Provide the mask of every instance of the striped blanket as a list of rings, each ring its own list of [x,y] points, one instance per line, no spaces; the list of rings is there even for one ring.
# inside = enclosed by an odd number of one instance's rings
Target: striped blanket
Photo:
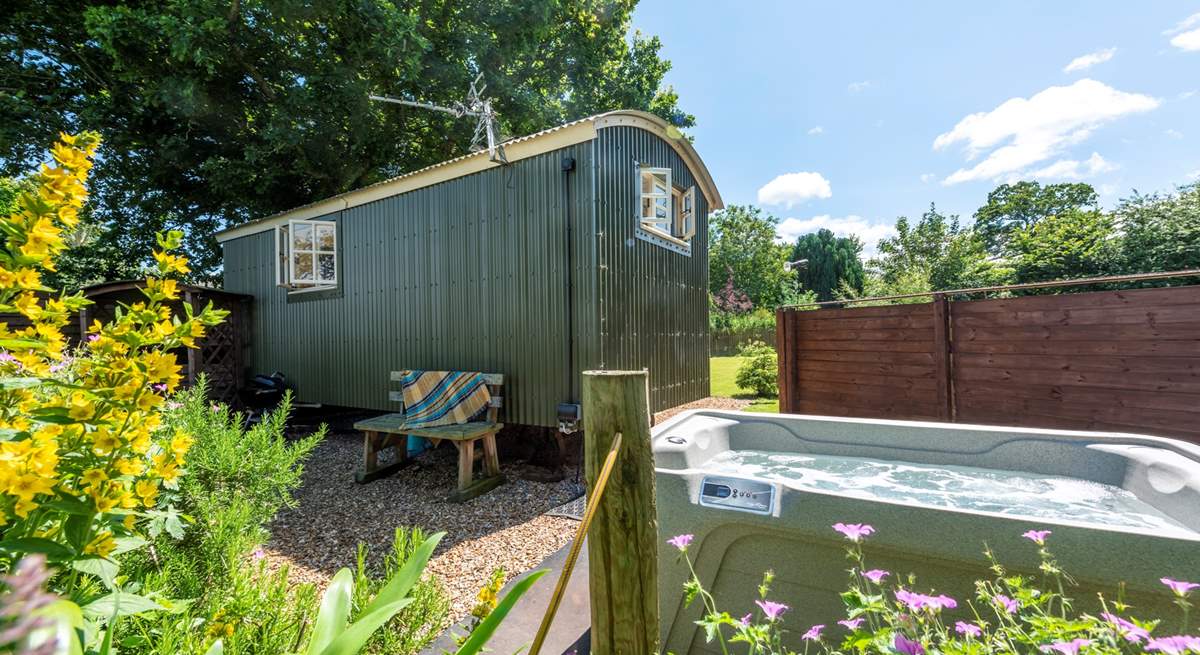
[[[463,424],[489,405],[490,394],[483,374],[471,372],[417,371],[404,371],[401,379],[406,425],[427,427],[443,425]]]

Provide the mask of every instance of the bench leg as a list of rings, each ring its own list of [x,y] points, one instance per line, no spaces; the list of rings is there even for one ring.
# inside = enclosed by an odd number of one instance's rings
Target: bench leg
[[[354,474],[357,483],[367,483],[391,475],[408,463],[407,450],[407,435],[386,434],[375,431],[364,431],[364,446],[362,468]],[[381,469],[378,465],[378,453],[388,447],[393,448],[395,461]]]
[[[469,441],[456,442],[459,451],[458,472],[458,491],[461,492],[469,487],[473,476],[474,462],[474,440],[467,440]]]
[[[491,433],[483,437],[484,463],[485,474],[490,477],[500,475],[500,467],[498,459],[497,445],[495,439],[495,434]]]

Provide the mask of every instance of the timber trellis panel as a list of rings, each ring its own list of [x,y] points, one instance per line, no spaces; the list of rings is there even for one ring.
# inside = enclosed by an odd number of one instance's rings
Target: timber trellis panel
[[[955,301],[939,295],[927,303],[805,311],[785,308],[776,313],[781,411],[788,413],[961,422],[1019,426],[1118,431],[1178,437],[1200,443],[1200,286],[1177,287]]]

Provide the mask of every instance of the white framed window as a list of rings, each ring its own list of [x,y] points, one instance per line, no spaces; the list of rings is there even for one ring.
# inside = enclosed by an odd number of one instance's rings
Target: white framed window
[[[668,235],[671,234],[673,221],[674,189],[669,168],[641,168],[640,173],[640,222],[642,228]]]
[[[337,226],[335,222],[322,220],[294,220],[276,227],[276,280],[278,285],[296,291],[333,288],[338,282]]]
[[[690,240],[696,235],[696,187],[692,186],[685,190],[673,185],[670,168],[640,167],[638,171],[639,179],[639,227],[645,236],[654,237],[655,242],[690,248]]]

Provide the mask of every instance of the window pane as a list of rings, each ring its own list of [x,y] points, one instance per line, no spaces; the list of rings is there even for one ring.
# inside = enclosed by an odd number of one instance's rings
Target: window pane
[[[666,175],[654,175],[654,192],[660,194],[665,194],[670,191],[666,182]]]
[[[310,253],[293,253],[293,281],[310,281],[314,279],[314,255]]]
[[[654,186],[653,182],[654,176],[652,173],[645,171],[641,172],[642,188],[642,194],[652,193]]]
[[[316,249],[323,251],[335,251],[335,238],[336,228],[332,225],[316,225]]]
[[[658,219],[668,219],[670,215],[669,211],[670,207],[668,198],[656,198],[655,201],[654,216]]]
[[[313,246],[313,226],[310,224],[296,223],[292,225],[293,231],[293,240],[292,238],[293,249],[300,250],[312,250]]]
[[[326,281],[333,282],[336,278],[336,264],[335,255],[327,254],[320,254],[318,257],[318,281]]]

